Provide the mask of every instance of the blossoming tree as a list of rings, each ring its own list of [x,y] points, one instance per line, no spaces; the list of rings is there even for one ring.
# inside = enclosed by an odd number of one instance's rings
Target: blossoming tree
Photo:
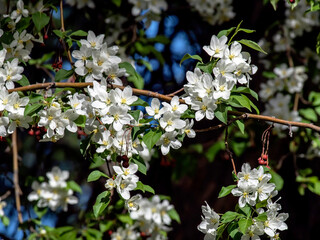
[[[300,39],[305,36],[316,36],[315,30],[319,25],[319,1],[255,1],[254,8],[262,13],[283,13],[281,17],[274,15],[272,21],[260,31],[261,40],[257,39],[254,30],[246,28],[248,20],[243,7],[232,1],[184,1],[115,0],[103,2],[90,0],[0,1],[1,20],[0,31],[0,146],[2,164],[0,196],[0,215],[3,237],[18,239],[167,239],[279,239],[283,234],[293,240],[294,233],[281,233],[291,227],[286,221],[293,210],[282,204],[282,188],[290,179],[279,175],[286,159],[292,159],[291,168],[297,183],[296,193],[306,194],[306,189],[320,196],[320,182],[313,170],[318,170],[314,161],[308,165],[305,160],[319,158],[319,127],[317,123],[320,114],[319,71],[319,39],[307,44]],[[186,175],[193,182],[187,190],[188,197],[168,192],[169,179],[187,185]],[[187,201],[191,199],[193,207],[198,204],[197,215],[188,219],[190,209],[181,207],[178,199]],[[226,207],[214,208],[217,202],[212,197],[225,198]],[[211,182],[212,177],[220,173],[222,177]],[[185,233],[179,233],[179,224],[185,228]],[[197,167],[202,161],[207,169]],[[199,193],[204,185],[204,195]]]

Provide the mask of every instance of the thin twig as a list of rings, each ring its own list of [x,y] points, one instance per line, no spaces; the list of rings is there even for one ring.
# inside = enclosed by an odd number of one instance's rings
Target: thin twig
[[[63,32],[65,32],[64,17],[63,4],[63,0],[60,0],[60,14],[61,30]],[[68,59],[71,64],[72,66],[73,64],[73,63],[70,50],[65,43],[63,39],[61,39],[61,42],[67,53],[67,55]]]
[[[43,70],[49,77],[53,83],[55,80],[55,78],[53,74],[51,74],[49,70],[44,67],[40,66],[41,65],[36,65],[36,68]]]
[[[0,195],[0,202],[8,197],[11,193],[11,191],[9,190],[7,192],[6,190],[6,194],[5,192],[1,197]]]
[[[165,95],[167,96],[172,97],[181,92],[184,91],[184,88],[182,88],[172,93]]]
[[[19,179],[18,160],[18,156],[17,137],[17,131],[14,131],[12,135],[12,142],[13,160],[13,173],[14,185],[15,193],[16,207],[18,214],[18,219],[20,224],[24,223],[23,222],[21,210],[20,195],[22,194],[21,191],[19,184]]]
[[[233,172],[234,172],[236,176],[237,174],[237,173],[234,161],[231,150],[229,149],[228,140],[228,124],[225,130],[226,131],[225,136],[225,144],[226,150],[232,163],[233,168]]]
[[[196,129],[195,132],[205,132],[219,129],[220,128],[227,126],[227,124],[223,123],[213,126],[210,127],[205,129]],[[238,120],[244,119],[247,118],[247,114],[245,113],[244,112],[241,116],[234,118],[228,121],[228,124],[231,124],[232,123]]]

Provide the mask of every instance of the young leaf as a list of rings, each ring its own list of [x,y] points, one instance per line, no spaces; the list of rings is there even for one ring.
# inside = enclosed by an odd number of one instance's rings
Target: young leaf
[[[240,219],[238,223],[240,232],[243,232],[241,233],[245,234],[247,230],[253,223],[252,219],[250,218],[246,219]]]
[[[132,103],[131,106],[141,106],[145,107],[149,106],[149,104],[140,98],[138,98],[138,100]]]
[[[231,193],[232,189],[233,189],[237,186],[235,185],[230,185],[226,187],[222,187],[221,191],[219,193],[218,198],[221,198],[226,196]]]
[[[82,30],[78,30],[70,34],[70,36],[79,36],[84,37],[88,35],[88,33]]]
[[[153,188],[148,185],[143,184],[141,181],[138,181],[137,184],[137,188],[136,186],[135,190],[141,190],[144,194],[146,190],[148,192],[149,192],[153,194],[155,194],[155,192]]]
[[[97,218],[105,209],[107,207],[110,202],[110,193],[109,191],[105,191],[99,194],[93,207],[94,216]]]
[[[18,81],[16,82],[22,86],[26,86],[30,85],[30,83],[26,76],[24,75],[22,75],[22,78]]]
[[[181,223],[180,217],[176,210],[175,209],[170,209],[168,212],[168,216],[169,214],[170,218],[178,222],[179,223]]]
[[[120,214],[118,215],[117,216],[118,220],[122,222],[123,223],[128,223],[130,225],[134,224],[133,223],[133,219],[127,214]]]
[[[257,43],[250,40],[244,39],[237,41],[240,42],[240,43],[249,47],[257,51],[261,52],[265,54],[266,54],[268,53],[264,51]]]
[[[240,28],[239,30],[238,28],[238,31],[242,31],[248,33],[252,33],[257,31],[249,29]]]
[[[134,85],[139,89],[143,89],[144,85],[144,80],[136,71],[130,63],[126,62],[123,62],[119,64],[120,69],[121,68],[125,68],[127,73],[131,76],[129,78],[128,76],[128,81],[133,82]]]
[[[244,126],[243,120],[238,120],[233,123],[238,127],[242,134],[244,134],[245,124]]]
[[[233,27],[229,28],[230,29],[220,31],[217,36],[219,38],[223,36],[223,35],[227,36],[237,27]]]
[[[142,140],[143,140],[144,144],[145,143],[149,150],[151,150],[153,147],[158,141],[161,137],[162,135],[162,131],[160,130],[154,130],[152,129],[144,135]]]
[[[82,189],[81,188],[75,181],[72,180],[67,182],[67,186],[70,190],[71,189],[76,192],[82,193]]]
[[[136,158],[137,157],[133,158],[132,157],[132,161],[136,164],[138,165],[138,170],[145,175],[146,175],[147,169],[146,165],[143,159],[139,156]]]
[[[199,62],[203,63],[202,58],[198,55],[191,55],[187,53],[187,54],[184,55],[180,62],[180,67],[182,63],[186,60],[191,58],[192,59],[198,60]]]
[[[39,111],[40,111],[40,110],[43,106],[43,105],[39,103],[35,103],[37,104],[27,105],[25,108],[24,116],[28,116],[27,115],[31,116],[35,113]]]
[[[99,178],[103,176],[104,177],[108,178],[108,176],[102,172],[97,170],[94,170],[94,171],[90,173],[87,179],[87,182],[90,182],[98,180]]]
[[[58,82],[62,80],[67,79],[73,75],[74,71],[72,69],[70,70],[61,69],[56,73],[55,78],[55,80]]]
[[[40,32],[42,28],[48,24],[50,20],[50,17],[45,14],[46,13],[37,12],[33,14],[32,15],[32,20],[38,32]]]
[[[242,215],[236,212],[228,211],[227,212],[223,214],[220,221],[222,222],[220,223],[226,223],[230,222],[234,220],[238,217]]]

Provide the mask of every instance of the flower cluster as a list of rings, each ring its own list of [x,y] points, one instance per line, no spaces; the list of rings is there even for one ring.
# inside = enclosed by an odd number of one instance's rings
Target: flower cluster
[[[273,202],[272,198],[278,194],[275,184],[269,182],[271,178],[271,174],[264,172],[264,168],[261,166],[257,169],[251,169],[249,164],[245,163],[237,176],[239,180],[236,188],[232,189],[231,193],[235,196],[239,197],[238,203],[239,203],[240,210],[248,207],[251,214],[251,207],[256,206],[255,213],[248,215],[251,218],[250,225],[245,228],[245,232],[242,232],[241,240],[251,240],[249,239],[261,240],[260,236],[265,234],[272,239],[279,239],[279,231],[287,230],[287,226],[284,221],[288,218],[288,213],[278,213],[282,206],[276,202],[278,201]],[[202,221],[197,229],[205,234],[205,239],[212,240],[216,239],[218,227],[222,224],[228,223],[228,221],[234,220],[238,221],[247,216],[243,215],[240,213],[228,212],[221,217],[206,203],[206,206],[202,206],[202,212],[203,214]],[[233,219],[229,217],[233,215]],[[238,223],[240,226],[240,221]]]
[[[167,199],[162,201],[158,195],[154,195],[151,199],[143,198],[136,201],[139,207],[136,211],[130,211],[130,217],[135,220],[136,220],[134,225],[138,228],[141,233],[144,233],[148,240],[155,239],[168,239],[162,233],[170,231],[170,225],[172,221],[168,213],[173,207]]]
[[[188,0],[190,6],[194,7],[196,11],[200,14],[202,18],[210,24],[213,25],[219,24],[219,25],[234,18],[235,14],[233,11],[232,2],[232,0],[221,0],[217,1],[205,0],[200,1],[196,0]]]
[[[4,111],[0,119],[0,136],[3,137],[7,136],[8,134],[12,134],[16,129],[18,127],[29,128],[29,124],[33,119],[29,116],[24,116],[25,109],[29,101],[29,97],[24,97],[20,98],[17,92],[9,93],[5,88],[1,88],[0,93],[0,111]]]
[[[128,167],[118,166],[113,166],[113,168],[117,175],[115,179],[113,178],[109,178],[106,183],[105,186],[108,190],[112,190],[112,189],[116,188],[117,192],[120,194],[123,199],[128,200],[130,199],[130,191],[134,190],[137,186],[137,182],[139,181],[139,177],[134,173],[136,173],[138,169],[138,165],[133,163],[130,163]]]
[[[162,103],[164,108],[160,108],[161,104],[159,100],[155,98],[152,101],[150,106],[146,107],[146,111],[150,117],[151,115],[157,123],[164,132],[164,133],[156,144],[158,146],[160,146],[163,155],[168,155],[170,148],[177,149],[182,146],[181,142],[177,138],[182,135],[186,134],[190,138],[195,137],[195,132],[191,129],[193,125],[193,120],[184,120],[180,119],[182,115],[189,107],[185,104],[180,104],[179,99],[176,95],[172,99],[170,103]]]
[[[119,64],[121,61],[120,57],[115,56],[117,53],[119,48],[116,46],[108,47],[107,43],[104,42],[104,33],[97,36],[91,31],[89,31],[86,41],[85,39],[80,40],[81,45],[80,50],[74,50],[71,55],[76,59],[75,66],[75,70],[76,74],[85,78],[85,82],[93,82],[93,80],[101,80],[107,78],[109,82],[119,85],[123,85],[119,77],[124,76],[126,72],[125,69],[119,68]]]
[[[78,204],[78,198],[73,195],[73,190],[67,187],[67,183],[66,181],[69,177],[69,171],[63,171],[58,167],[53,167],[51,172],[47,172],[46,175],[49,181],[47,182],[43,182],[39,183],[37,180],[32,183],[32,189],[35,190],[28,195],[28,201],[37,201],[37,206],[41,208],[48,207],[53,211],[56,211],[60,206],[66,212],[68,208],[68,204]]]
[[[203,48],[211,58],[215,58],[217,62],[213,70],[214,77],[208,73],[203,73],[199,68],[195,68],[194,72],[188,71],[186,75],[188,83],[183,87],[188,96],[184,98],[187,104],[191,105],[191,109],[196,110],[195,119],[199,121],[204,118],[206,118],[210,120],[214,118],[214,112],[217,107],[217,101],[229,100],[232,88],[238,83],[241,84],[249,84],[249,80],[251,80],[251,75],[257,71],[257,67],[255,65],[251,65],[251,58],[248,52],[242,52],[242,47],[240,43],[235,41],[231,44],[230,49],[227,43],[227,37],[223,36],[219,38],[217,36],[213,35],[209,46],[204,46]]]
[[[6,50],[5,59],[9,59],[16,58],[23,61],[27,61],[32,58],[30,57],[31,51],[34,46],[33,41],[42,42],[42,39],[37,39],[31,34],[27,32],[27,30],[20,31],[16,28],[16,24],[23,18],[27,18],[29,14],[28,10],[24,8],[24,4],[22,0],[19,0],[16,5],[16,10],[12,11],[10,15],[2,15],[9,20],[5,26],[12,32],[12,37],[11,42],[7,44],[3,42],[1,43],[2,47]],[[0,38],[3,33],[3,29],[0,29]],[[14,64],[17,65],[18,61],[14,59],[11,62],[15,61]],[[1,54],[0,59],[4,56]]]
[[[265,115],[274,116],[274,117],[291,121],[301,121],[301,117],[299,116],[297,111],[291,111],[290,108],[291,97],[290,94],[301,93],[304,83],[307,79],[307,75],[305,73],[305,67],[301,66],[293,67],[289,67],[285,64],[282,64],[278,67],[274,68],[274,74],[275,78],[269,80],[265,83],[261,83],[261,89],[259,93],[260,98],[267,102],[265,111],[262,113]],[[275,123],[275,127],[282,130],[287,128],[287,126],[276,124]],[[298,130],[297,126],[292,128],[293,132],[294,131]],[[289,94],[283,94],[283,92],[288,92]]]

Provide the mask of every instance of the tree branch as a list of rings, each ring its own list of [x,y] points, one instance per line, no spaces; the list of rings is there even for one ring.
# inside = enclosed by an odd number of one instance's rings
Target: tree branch
[[[18,214],[18,219],[20,224],[23,223],[22,215],[21,210],[21,205],[20,200],[21,190],[19,184],[19,179],[18,160],[18,156],[17,137],[17,131],[14,131],[12,135],[12,143],[13,161],[13,175],[14,185],[15,195],[16,207]]]
[[[320,127],[313,124],[308,123],[304,123],[280,119],[273,117],[254,114],[242,112],[232,111],[228,111],[228,115],[239,116],[245,114],[245,118],[250,119],[255,119],[259,120],[272,122],[284,125],[291,126],[295,126],[300,127],[309,128],[315,131],[320,132]],[[56,82],[50,82],[48,83],[40,83],[22,87],[20,87],[9,90],[8,89],[9,93],[16,91],[30,91],[39,89],[60,88],[85,88],[89,86],[93,86],[93,83],[80,83],[60,82],[54,83]],[[131,89],[135,95],[141,95],[150,97],[157,98],[163,101],[170,102],[172,97],[155,92],[133,88]],[[199,132],[203,132],[217,129],[226,125],[224,124],[220,124],[212,127],[207,130],[198,130]],[[118,88],[122,90],[126,87],[112,84],[108,84],[108,88]],[[180,103],[185,103],[184,99],[179,99]]]

